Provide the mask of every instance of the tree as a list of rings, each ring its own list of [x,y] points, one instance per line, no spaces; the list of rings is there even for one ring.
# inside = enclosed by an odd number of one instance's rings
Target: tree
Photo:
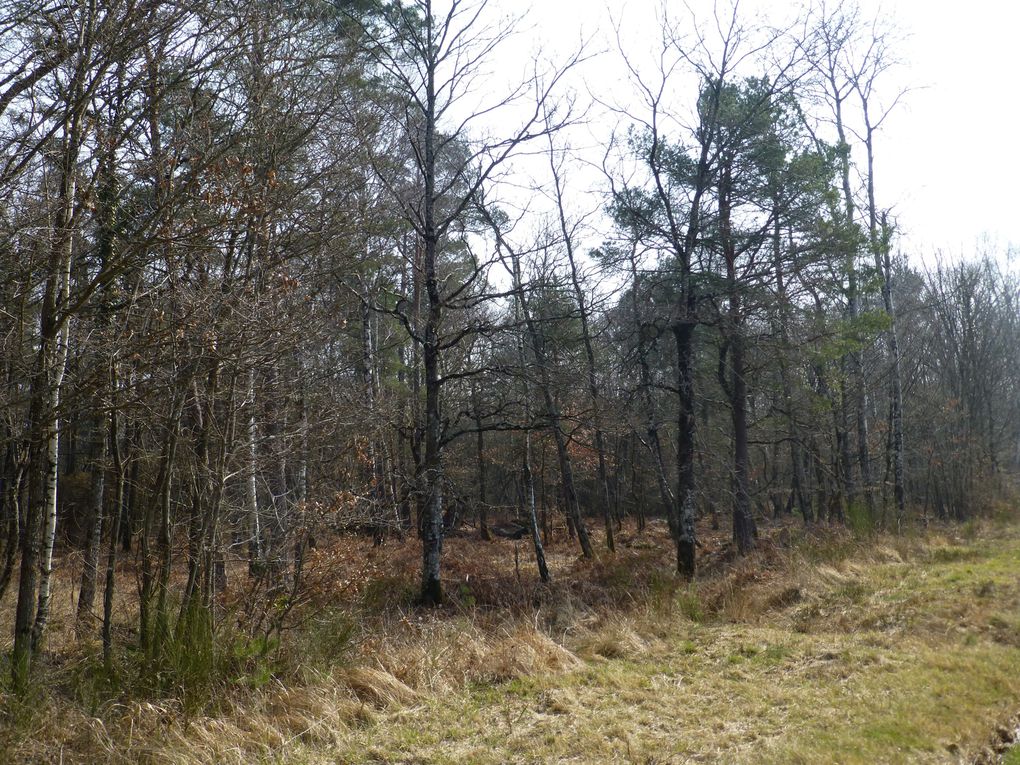
[[[690,45],[683,39],[677,22],[666,21],[655,74],[646,78],[624,53],[624,62],[642,98],[644,113],[623,112],[636,127],[629,132],[629,150],[646,175],[643,184],[611,178],[616,220],[624,230],[633,232],[645,245],[661,252],[662,266],[669,270],[675,296],[667,322],[675,343],[678,447],[677,452],[677,492],[668,516],[677,551],[677,570],[689,578],[695,574],[695,524],[695,331],[702,322],[701,309],[706,297],[699,273],[705,270],[699,259],[706,232],[706,208],[712,188],[720,189],[721,158],[726,150],[727,99],[735,72],[779,37],[772,32],[761,42],[750,41],[740,19],[736,2],[725,12],[716,7],[713,22],[719,40],[711,41],[699,31]],[[669,100],[671,84],[681,66],[688,65],[700,83],[692,120],[683,116]],[[737,533],[742,551],[747,549],[751,529],[739,499],[736,507],[741,519]],[[684,138],[670,140],[669,130],[682,134]],[[734,420],[739,430],[739,409]],[[728,219],[724,209],[719,221]]]
[[[567,260],[570,282],[576,303],[586,368],[587,393],[590,406],[592,427],[594,432],[594,447],[598,461],[597,478],[607,546],[609,552],[615,552],[615,547],[604,428],[601,397],[594,346],[592,320],[592,309],[582,284],[576,248],[577,226],[569,224],[567,219],[562,159],[558,162],[554,143],[550,137],[548,157],[553,184],[552,193],[556,208],[562,244]]]
[[[456,286],[446,285],[442,254],[451,234],[483,189],[521,146],[556,128],[541,119],[551,109],[553,93],[566,70],[580,58],[578,53],[564,66],[544,74],[536,67],[505,95],[471,108],[466,103],[492,52],[514,31],[514,20],[487,23],[488,1],[451,0],[441,13],[432,0],[415,0],[408,4],[395,3],[382,7],[377,21],[363,23],[362,31],[381,73],[400,96],[389,108],[392,121],[403,133],[410,149],[414,188],[409,194],[402,190],[398,175],[377,158],[372,162],[379,178],[394,197],[421,245],[420,275],[425,299],[422,323],[411,334],[421,348],[424,371],[423,454],[418,477],[420,527],[422,536],[422,573],[420,599],[424,605],[437,605],[443,600],[440,570],[443,537],[444,423],[442,400],[443,354],[461,338],[444,336],[444,315],[467,282],[474,282],[477,272]],[[486,137],[470,131],[481,119],[523,104],[524,115],[501,136]]]
[[[21,566],[12,665],[15,686],[23,690],[48,620],[52,563],[58,512],[57,492],[61,426],[60,414],[71,324],[83,301],[117,272],[119,260],[111,260],[71,298],[72,265],[78,250],[75,234],[85,214],[81,199],[92,190],[97,175],[88,176],[81,166],[87,143],[93,138],[91,110],[98,110],[103,97],[101,87],[116,67],[123,66],[141,47],[151,24],[159,17],[154,4],[114,4],[108,7],[47,8],[34,21],[49,30],[51,54],[29,47],[26,52],[32,73],[5,93],[4,107],[16,105],[22,96],[28,98],[23,128],[17,139],[23,149],[11,155],[4,180],[9,182],[35,167],[47,205],[47,223],[39,227],[49,232],[39,241],[46,251],[38,315],[38,349],[30,379],[28,499],[21,539]]]

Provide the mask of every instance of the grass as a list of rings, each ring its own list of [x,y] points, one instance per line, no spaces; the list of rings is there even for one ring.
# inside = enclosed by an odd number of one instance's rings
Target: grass
[[[956,762],[963,751],[979,751],[999,718],[1020,707],[1015,671],[1020,664],[1017,617],[1020,612],[1020,536],[999,532],[994,540],[887,540],[908,549],[857,550],[837,565],[791,562],[801,570],[786,587],[800,592],[763,615],[723,597],[712,617],[691,607],[692,591],[678,591],[676,612],[666,619],[647,613],[608,619],[569,645],[586,663],[565,674],[537,676],[508,686],[475,688],[426,703],[416,710],[378,721],[338,751],[339,761],[386,762],[753,762],[795,763]],[[726,609],[748,612],[741,621],[727,618]],[[760,589],[775,589],[776,582],[768,581]]]
[[[586,563],[552,550],[558,584],[534,606],[532,584],[512,615],[485,607],[501,595],[491,559],[473,572],[467,549],[453,552],[451,568],[472,598],[438,614],[414,613],[401,605],[380,614],[382,586],[366,587],[351,610],[324,611],[291,647],[308,657],[300,672],[279,672],[233,686],[199,712],[188,716],[178,700],[113,699],[97,691],[86,701],[51,695],[19,707],[8,701],[0,751],[13,761],[223,763],[686,763],[936,763],[1020,761],[995,734],[1020,708],[1020,529],[1002,524],[977,526],[959,537],[951,529],[893,536],[821,532],[779,548],[766,539],[754,559],[713,566],[712,549],[706,555],[707,578],[693,587],[662,576],[662,562],[643,542],[631,558]],[[391,593],[407,585],[399,576],[386,580]]]
[[[990,723],[1016,699],[1011,669],[1020,657],[1012,650],[990,645],[951,656],[914,639],[884,648],[859,647],[854,639],[797,635],[763,628],[743,629],[712,627],[697,630],[693,651],[675,651],[667,644],[639,658],[605,660],[564,676],[531,679],[495,693],[488,688],[433,701],[411,714],[381,720],[337,753],[341,762],[662,762],[707,761],[713,762],[848,763],[955,761],[952,745],[977,745],[987,736]]]

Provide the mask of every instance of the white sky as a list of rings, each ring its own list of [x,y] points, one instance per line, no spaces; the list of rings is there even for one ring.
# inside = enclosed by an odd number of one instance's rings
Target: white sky
[[[880,207],[892,208],[901,226],[901,249],[908,255],[924,257],[939,249],[952,258],[973,252],[979,238],[988,235],[1004,252],[1008,244],[1020,245],[1020,44],[1014,39],[1020,26],[1020,4],[1011,0],[927,1],[916,0],[859,0],[866,14],[881,10],[907,35],[897,55],[906,64],[885,77],[882,88],[890,94],[906,87],[913,89],[884,125],[876,146],[877,195]],[[616,88],[626,78],[611,40],[610,16],[621,19],[635,37],[635,45],[658,40],[654,22],[660,0],[534,0],[525,23],[530,31],[508,50],[519,57],[522,44],[551,51],[572,49],[583,35],[597,38],[595,47],[610,50],[585,66],[584,79],[594,87]],[[741,6],[750,12],[765,7],[780,15],[794,7],[794,3],[745,0]],[[523,4],[510,0],[492,0],[494,10],[520,14]],[[712,0],[688,0],[695,12],[706,17]],[[666,0],[670,13],[684,14],[683,0]]]

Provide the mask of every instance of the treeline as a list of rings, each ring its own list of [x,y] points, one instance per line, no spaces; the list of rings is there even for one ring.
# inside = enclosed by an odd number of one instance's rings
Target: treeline
[[[305,550],[329,533],[418,534],[422,548],[421,603],[440,603],[443,538],[466,527],[530,538],[544,580],[543,540],[565,528],[588,558],[629,520],[666,517],[680,575],[696,575],[699,522],[730,523],[739,553],[753,549],[760,519],[790,512],[815,522],[896,527],[909,517],[966,519],[1002,489],[1020,463],[1019,283],[994,253],[920,269],[900,256],[893,217],[878,201],[882,125],[903,94],[882,91],[896,62],[895,38],[855,11],[810,6],[782,30],[744,21],[735,8],[706,19],[664,19],[649,64],[625,49],[607,57],[629,94],[596,94],[619,126],[602,148],[599,215],[577,215],[579,160],[568,139],[587,117],[568,81],[591,57],[583,48],[550,65],[534,61],[500,94],[492,56],[515,27],[483,2],[332,0],[122,0],[67,4],[20,0],[0,10],[0,310],[3,417],[0,430],[0,599],[14,612],[13,679],[23,689],[46,636],[55,550],[80,553],[77,635],[101,638],[104,662],[113,668],[117,636],[137,648],[143,670],[155,673],[185,635],[211,635],[216,597],[231,576],[247,576],[280,620],[300,597]],[[114,606],[120,591],[132,592],[134,631],[116,633]],[[522,157],[536,182],[522,192]]]

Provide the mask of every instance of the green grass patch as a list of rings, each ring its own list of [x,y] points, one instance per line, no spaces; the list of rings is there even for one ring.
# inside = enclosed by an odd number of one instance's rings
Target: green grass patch
[[[1020,688],[1015,681],[1015,668],[1020,665],[1020,641],[1005,639],[1020,629],[1020,542],[1014,534],[919,552],[912,561],[855,563],[806,589],[789,614],[771,611],[757,623],[704,621],[696,588],[678,588],[665,640],[642,655],[592,658],[583,668],[567,674],[470,688],[418,713],[385,717],[363,734],[392,760],[435,763],[558,762],[663,762],[692,760],[737,763],[957,763],[960,751],[978,751],[1001,717],[1020,708]],[[434,734],[416,743],[408,730],[429,726]],[[358,761],[359,744],[340,752],[340,761]],[[1020,755],[1011,752],[1007,761],[1020,765]],[[797,622],[801,612],[812,614],[806,622]]]

